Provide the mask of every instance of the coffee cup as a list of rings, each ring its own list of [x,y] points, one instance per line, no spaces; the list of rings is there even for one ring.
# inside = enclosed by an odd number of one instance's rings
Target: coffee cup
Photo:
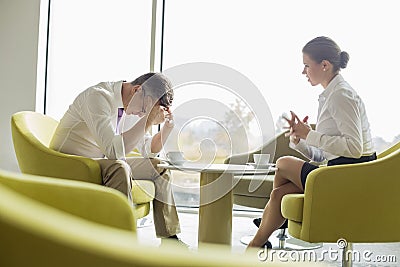
[[[270,156],[270,154],[253,154],[254,161],[256,164],[257,165],[265,165],[269,164]]]
[[[171,163],[175,165],[179,165],[183,164],[186,160],[185,160],[183,152],[179,151],[171,151],[165,154],[167,158],[170,162]]]

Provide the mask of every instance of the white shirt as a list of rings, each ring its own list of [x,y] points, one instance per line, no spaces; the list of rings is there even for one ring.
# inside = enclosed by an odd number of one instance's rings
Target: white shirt
[[[116,128],[118,113],[118,109],[123,107],[121,91],[122,87],[122,81],[117,82],[103,82],[89,88],[79,94],[61,119],[52,139],[50,146],[53,149],[64,153],[78,155],[93,158],[125,159],[125,149],[122,135],[117,133]],[[145,157],[154,156],[151,152],[151,137],[147,132],[137,146],[138,151]],[[124,117],[133,117],[133,115],[128,116],[123,116],[119,125],[123,125],[125,129],[129,126]]]
[[[321,162],[339,157],[359,158],[365,155],[370,155],[375,152],[373,146],[368,119],[363,101],[352,88],[343,78],[341,75],[337,75],[329,84],[324,91],[319,97],[319,104],[316,129],[310,131],[305,140],[301,139],[297,146],[292,143],[289,145],[300,152],[313,161]]]

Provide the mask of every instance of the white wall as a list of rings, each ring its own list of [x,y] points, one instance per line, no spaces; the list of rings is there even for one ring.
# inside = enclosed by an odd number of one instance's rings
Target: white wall
[[[0,168],[15,171],[19,170],[16,160],[11,136],[10,119],[12,114],[18,111],[25,110],[35,110],[36,92],[36,83],[38,50],[39,22],[40,0],[0,0]]]

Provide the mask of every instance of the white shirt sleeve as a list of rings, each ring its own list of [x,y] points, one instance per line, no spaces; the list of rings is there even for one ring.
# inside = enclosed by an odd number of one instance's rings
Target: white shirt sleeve
[[[148,133],[146,133],[139,141],[136,145],[136,148],[139,152],[144,158],[152,158],[156,157],[158,153],[152,153],[151,150],[151,145],[153,137]],[[138,121],[138,117],[131,115],[133,116],[128,116],[124,115],[123,119],[122,117],[123,122],[121,131],[124,132],[128,130],[135,125]]]
[[[138,145],[138,149],[141,154],[144,158],[152,158],[156,157],[158,153],[152,153],[151,150],[151,145],[153,137],[148,133],[146,133],[146,134],[143,139],[142,139]]]
[[[297,145],[291,142],[289,143],[289,147],[296,150],[302,154],[307,158],[313,161],[318,162],[323,162],[325,159],[324,152],[320,149],[307,145],[306,141],[302,139],[301,139]]]
[[[109,159],[125,159],[125,150],[122,136],[115,133],[115,127],[113,122],[115,111],[112,111],[109,103],[106,97],[105,97],[100,93],[93,93],[87,98],[87,102],[83,104],[81,114],[86,123],[88,128],[105,157]]]
[[[336,124],[340,135],[333,136],[314,131],[310,131],[306,139],[306,143],[310,146],[317,147],[324,151],[332,154],[346,156],[344,157],[358,158],[362,156],[363,147],[362,138],[362,129],[359,106],[358,104],[359,98],[352,95],[351,91],[345,90],[339,90],[332,93],[328,102],[327,103],[328,107],[327,108]]]

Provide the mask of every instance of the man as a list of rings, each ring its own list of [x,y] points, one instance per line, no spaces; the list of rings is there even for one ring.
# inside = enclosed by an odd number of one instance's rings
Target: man
[[[128,83],[124,81],[114,82],[103,82],[89,88],[79,94],[60,121],[50,145],[54,149],[60,152],[94,158],[98,161],[101,167],[103,184],[118,190],[127,196],[131,202],[132,179],[150,179],[154,182],[156,194],[153,203],[154,222],[157,237],[168,237],[177,238],[176,234],[180,233],[180,226],[170,183],[170,172],[156,167],[160,160],[154,158],[161,150],[164,142],[174,127],[173,116],[169,108],[173,99],[172,85],[166,77],[160,73],[147,73]],[[156,125],[164,123],[160,131],[152,137],[148,133],[152,125]],[[135,149],[142,153],[143,158],[125,158],[125,155]],[[123,125],[126,118],[134,117],[138,118],[134,125]],[[125,113],[120,123],[119,111],[123,109]],[[126,131],[121,131],[124,127]]]

